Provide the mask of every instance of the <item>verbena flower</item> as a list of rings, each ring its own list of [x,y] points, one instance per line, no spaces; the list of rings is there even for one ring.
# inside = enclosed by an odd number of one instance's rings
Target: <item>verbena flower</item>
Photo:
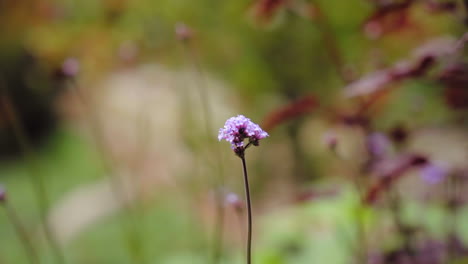
[[[219,129],[218,138],[220,142],[223,139],[229,142],[236,155],[242,160],[242,164],[244,177],[244,182],[246,198],[247,212],[247,255],[246,253],[247,260],[247,264],[251,264],[252,226],[252,211],[250,194],[248,176],[245,155],[245,149],[252,145],[258,146],[260,140],[269,136],[268,133],[261,129],[260,126],[254,123],[248,118],[242,115],[237,115],[239,116],[229,118],[226,122],[223,128]],[[231,202],[238,200],[236,196],[230,196]],[[246,138],[249,142],[245,145],[244,145]],[[239,206],[237,210],[241,210]]]
[[[239,116],[229,118],[226,122],[223,128],[219,129],[218,139],[220,142],[223,138],[230,143],[233,150],[237,153],[241,152],[251,144],[258,146],[260,140],[269,136],[268,133],[261,129],[259,125],[254,123],[248,118],[242,115],[237,115]],[[244,145],[244,139],[248,139],[249,143],[246,145]]]

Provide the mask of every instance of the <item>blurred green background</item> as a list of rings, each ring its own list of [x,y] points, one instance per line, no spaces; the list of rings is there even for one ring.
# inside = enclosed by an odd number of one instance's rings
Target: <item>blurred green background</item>
[[[277,110],[307,96],[313,96],[315,103],[310,111],[293,115],[267,130],[271,136],[247,154],[254,196],[254,263],[355,263],[355,248],[363,243],[369,252],[391,250],[400,247],[402,238],[394,234],[391,211],[384,202],[376,207],[362,206],[351,179],[364,173],[366,131],[341,123],[338,119],[358,112],[360,104],[373,96],[347,97],[345,91],[349,83],[377,70],[387,68],[402,60],[416,61],[414,50],[433,39],[459,39],[467,28],[463,23],[466,11],[460,1],[455,1],[458,8],[450,11],[430,11],[427,1],[416,1],[402,11],[404,18],[385,17],[376,34],[366,21],[378,13],[379,1],[354,0],[226,1],[204,0],[146,0],[0,1],[0,86],[2,90],[0,181],[6,189],[6,202],[18,215],[43,263],[57,263],[41,226],[41,210],[38,206],[38,184],[43,185],[47,197],[46,216],[68,263],[210,263],[217,245],[222,249],[219,263],[244,263],[245,215],[227,202],[221,201],[225,215],[222,242],[216,240],[217,199],[231,192],[243,197],[241,165],[226,143],[216,141],[217,131],[228,117],[243,114],[264,126]],[[438,73],[455,60],[466,63],[466,54],[435,65],[426,75],[388,84],[383,95],[366,113],[373,131],[389,135],[395,127],[402,126],[410,132],[409,140],[402,146],[395,142],[386,150],[391,158],[414,150],[455,170],[467,168],[468,152],[466,77],[458,86],[460,107],[452,107],[448,85],[438,79]],[[426,185],[415,170],[397,184],[402,196],[402,222],[428,230],[425,236],[441,241],[447,233],[446,223],[452,219],[444,203],[444,183]],[[0,264],[28,263],[27,257],[5,210],[0,215]],[[461,206],[454,226],[462,241],[468,242],[467,211]],[[332,151],[323,136],[332,130],[337,139],[337,149]],[[298,203],[297,197],[310,192],[316,195]],[[364,224],[367,241],[361,241],[360,223]]]

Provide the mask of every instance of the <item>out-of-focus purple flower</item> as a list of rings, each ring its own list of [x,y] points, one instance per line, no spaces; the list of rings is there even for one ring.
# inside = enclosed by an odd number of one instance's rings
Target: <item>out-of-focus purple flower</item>
[[[371,134],[370,134],[367,139],[367,146],[369,153],[375,157],[379,158],[385,155],[389,149],[391,144],[390,140],[389,140],[385,134],[376,132]]]
[[[269,136],[268,133],[261,129],[260,126],[254,123],[248,118],[242,115],[238,115],[237,117],[232,117],[227,120],[223,128],[219,129],[218,139],[220,142],[223,138],[231,144],[231,148],[237,152],[244,149],[244,139],[249,139],[249,143],[251,143],[256,146],[258,146],[260,140]]]
[[[225,197],[225,204],[232,207],[237,211],[242,211],[243,209],[243,204],[241,200],[237,194],[230,192],[231,193],[227,193]]]
[[[186,41],[191,39],[193,35],[193,34],[192,30],[185,24],[180,22],[176,24],[175,29],[175,33],[177,38],[182,41]]]
[[[139,49],[136,43],[130,41],[126,41],[121,44],[118,51],[118,55],[122,61],[127,62],[132,62],[137,58],[139,51]]]
[[[6,192],[5,188],[1,185],[0,186],[0,202],[4,202],[6,199]]]
[[[71,57],[65,60],[62,65],[62,70],[63,74],[67,77],[74,77],[79,73],[80,67],[79,61],[75,58]]]
[[[420,175],[422,179],[426,182],[430,184],[436,184],[440,182],[444,179],[448,172],[446,168],[443,166],[439,164],[431,163],[426,164],[428,165],[423,166],[420,170]]]
[[[336,133],[333,131],[327,131],[323,136],[323,141],[327,148],[328,148],[333,151],[335,151],[338,141]]]

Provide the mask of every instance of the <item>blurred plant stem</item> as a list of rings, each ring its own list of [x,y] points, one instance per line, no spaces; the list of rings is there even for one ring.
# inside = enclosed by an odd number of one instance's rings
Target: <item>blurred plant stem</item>
[[[244,183],[246,199],[247,211],[247,222],[248,226],[247,241],[247,246],[246,251],[247,249],[247,264],[251,264],[251,255],[252,233],[252,213],[251,204],[250,189],[249,185],[248,176],[246,165],[245,157],[242,155],[241,157],[243,169]]]
[[[457,220],[459,211],[460,201],[462,200],[461,189],[463,185],[460,181],[459,177],[458,172],[455,172],[447,176],[446,181],[445,195],[447,212],[447,228],[446,226],[447,232],[446,245],[447,255],[447,259],[446,261],[450,263],[456,259],[456,251],[453,245],[455,239],[457,239]]]
[[[31,264],[39,264],[40,262],[36,251],[34,247],[30,237],[26,229],[20,219],[18,215],[12,205],[10,205],[8,201],[2,201],[1,204],[5,210],[7,217],[9,221],[12,225],[18,238],[23,246],[25,252]]]
[[[180,39],[183,46],[184,57],[191,64],[198,77],[195,83],[200,99],[199,97],[202,107],[204,124],[207,142],[210,148],[210,152],[214,153],[215,159],[214,166],[214,171],[215,171],[212,184],[215,194],[215,213],[216,215],[213,238],[213,250],[212,263],[215,264],[220,262],[223,253],[224,237],[223,231],[224,229],[224,221],[225,209],[223,203],[224,199],[222,191],[222,188],[224,184],[224,172],[222,164],[221,152],[219,144],[213,144],[214,142],[209,135],[216,131],[212,124],[213,119],[210,98],[207,89],[206,80],[201,66],[190,45],[189,39]]]
[[[356,231],[357,241],[356,245],[352,245],[352,240],[349,244],[348,242],[350,250],[355,254],[356,263],[363,263],[367,262],[368,255],[369,251],[368,246],[368,241],[365,222],[365,217],[366,209],[368,209],[364,203],[364,191],[366,187],[366,182],[361,174],[361,173],[365,173],[365,163],[361,169],[359,174],[350,175],[349,179],[358,199],[356,203],[353,207],[353,220],[356,227]],[[335,150],[333,150],[335,156],[342,161],[346,162],[347,160]],[[349,170],[352,171],[351,167]]]
[[[132,195],[136,194],[136,188],[131,180],[129,182],[132,193],[129,193],[126,189],[124,184],[116,172],[111,154],[106,151],[107,147],[100,129],[97,113],[94,108],[94,104],[89,97],[82,93],[76,80],[71,79],[69,86],[77,98],[83,106],[89,127],[94,138],[97,147],[96,148],[100,155],[103,166],[110,183],[112,193],[114,197],[122,207],[125,213],[121,228],[123,233],[123,239],[126,243],[132,260],[134,264],[147,263],[144,254],[142,237],[138,230],[140,226],[140,218],[137,214],[137,208],[131,204]]]
[[[391,212],[393,219],[395,225],[398,232],[401,236],[403,241],[403,248],[402,246],[403,251],[406,255],[408,260],[411,260],[412,263],[417,263],[413,256],[412,240],[413,238],[413,230],[408,226],[404,222],[402,218],[402,213],[401,209],[402,205],[400,195],[395,185],[394,187],[389,189],[388,192],[389,208]]]
[[[363,199],[362,191],[361,190],[360,183],[356,180],[355,184],[355,188],[359,198],[357,205],[356,203],[355,211],[356,217],[355,215],[358,240],[358,245],[355,249],[357,252],[357,263],[364,263],[367,261],[368,253],[368,245],[365,223],[365,207],[362,203]]]
[[[322,37],[325,44],[324,46],[328,53],[332,62],[333,63],[338,74],[344,83],[348,83],[352,81],[352,77],[346,69],[340,49],[333,30],[330,25],[329,20],[327,16],[323,11],[320,4],[316,0],[312,4],[315,11],[316,17],[317,25],[322,34]]]
[[[47,212],[49,208],[49,200],[39,165],[37,161],[36,156],[27,137],[26,133],[20,120],[18,119],[16,110],[12,102],[8,92],[8,88],[3,85],[5,83],[1,82],[0,84],[1,98],[1,104],[7,120],[11,126],[14,134],[21,150],[28,168],[30,177],[38,205],[41,225],[44,231],[45,236],[56,258],[56,262],[62,264],[66,263],[64,254],[60,246],[57,241],[52,229],[47,220]]]

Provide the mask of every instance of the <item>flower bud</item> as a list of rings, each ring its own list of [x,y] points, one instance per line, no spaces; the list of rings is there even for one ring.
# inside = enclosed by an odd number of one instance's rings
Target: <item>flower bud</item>
[[[6,191],[4,187],[0,185],[0,202],[5,202],[6,200]]]
[[[186,24],[182,23],[177,23],[175,27],[175,33],[177,38],[182,41],[186,41],[191,39],[193,35],[192,31]]]

